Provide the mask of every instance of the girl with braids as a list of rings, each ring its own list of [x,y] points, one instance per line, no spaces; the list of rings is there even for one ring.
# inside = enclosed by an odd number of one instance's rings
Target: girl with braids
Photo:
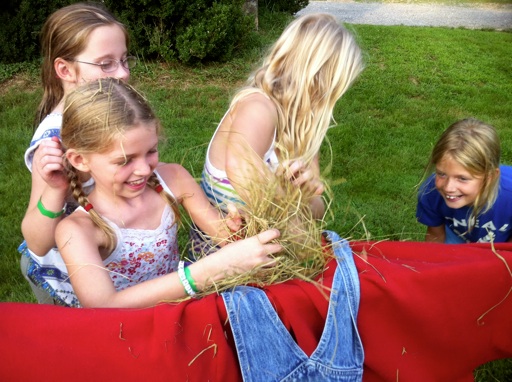
[[[428,168],[436,170],[422,185],[419,193],[416,216],[419,222],[427,226],[426,241],[452,243],[481,242],[504,242],[512,240],[512,167],[500,164],[500,143],[498,135],[494,127],[474,119],[465,119],[453,123],[441,136],[433,149]]]
[[[126,28],[119,22],[99,3],[73,3],[56,11],[48,17],[41,31],[41,49],[42,57],[41,76],[44,93],[36,114],[37,129],[25,154],[25,162],[31,173],[31,192],[30,199],[21,228],[25,240],[18,249],[21,253],[21,268],[39,303],[45,303],[65,305],[73,301],[65,296],[73,296],[64,265],[55,245],[54,234],[56,225],[77,206],[70,198],[67,180],[63,172],[60,138],[64,97],[78,85],[85,82],[109,76],[129,80],[130,70],[136,63],[136,58],[128,55],[128,46],[129,40]]]
[[[56,242],[67,267],[72,285],[81,307],[149,307],[165,300],[175,300],[190,296],[222,278],[246,271],[258,266],[275,264],[269,255],[281,250],[281,245],[268,243],[279,236],[278,230],[265,231],[257,236],[226,245],[215,254],[185,268],[179,257],[177,238],[178,202],[182,205],[197,225],[214,237],[226,237],[231,233],[190,174],[178,164],[158,164],[158,147],[160,124],[144,98],[132,87],[118,79],[101,79],[82,86],[67,96],[63,115],[62,142],[65,152],[65,163],[72,192],[80,206],[67,218],[61,221],[56,229]],[[95,187],[88,195],[83,191],[81,173],[94,179]]]
[[[333,110],[337,101],[347,90],[362,70],[362,54],[354,38],[333,16],[326,14],[312,14],[299,17],[290,24],[274,44],[261,65],[249,78],[246,86],[235,95],[227,112],[221,121],[208,147],[201,184],[211,203],[225,210],[226,202],[248,199],[248,188],[261,182],[267,168],[288,178],[309,197],[313,218],[322,218],[324,211],[323,194],[324,186],[320,180],[319,161],[319,150],[333,117]],[[198,230],[192,230],[192,253],[209,253],[212,245],[204,242],[204,236]]]

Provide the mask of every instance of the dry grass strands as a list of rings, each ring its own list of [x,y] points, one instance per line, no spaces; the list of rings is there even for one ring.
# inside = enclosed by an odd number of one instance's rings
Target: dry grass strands
[[[266,267],[259,267],[241,275],[229,276],[198,294],[202,296],[212,293],[218,293],[238,285],[252,285],[260,287],[285,281],[296,278],[312,282],[315,277],[322,272],[331,255],[329,245],[322,246],[322,233],[324,226],[323,220],[319,221],[313,218],[310,203],[314,195],[306,192],[293,184],[290,180],[283,176],[276,175],[265,167],[248,166],[246,169],[247,175],[237,189],[244,189],[242,197],[245,203],[237,206],[244,218],[244,227],[237,232],[228,241],[254,236],[265,230],[273,228],[280,230],[280,237],[276,240],[285,250],[273,256],[277,261],[277,265]],[[253,177],[256,172],[259,178]],[[250,180],[259,179],[257,182]]]

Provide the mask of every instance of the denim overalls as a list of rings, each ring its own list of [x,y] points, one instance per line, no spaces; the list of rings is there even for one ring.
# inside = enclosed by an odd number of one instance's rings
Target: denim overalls
[[[317,347],[309,358],[293,339],[283,324],[263,291],[254,287],[242,286],[222,294],[227,311],[237,350],[242,375],[245,382],[298,381],[362,381],[364,355],[362,344],[357,330],[356,323],[360,294],[358,276],[348,242],[339,238],[334,232],[326,232],[333,244],[333,249],[338,264],[334,277],[327,316],[323,332]]]

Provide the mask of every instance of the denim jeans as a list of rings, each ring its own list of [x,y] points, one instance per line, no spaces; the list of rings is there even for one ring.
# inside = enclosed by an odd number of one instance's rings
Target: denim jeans
[[[334,232],[328,232],[329,238],[333,243],[333,250],[338,262],[333,281],[326,321],[318,346],[309,358],[293,339],[283,324],[263,291],[254,287],[241,286],[222,294],[227,311],[237,350],[242,375],[245,382],[296,381],[362,381],[364,352],[356,324],[360,296],[358,276],[348,242],[339,238]]]

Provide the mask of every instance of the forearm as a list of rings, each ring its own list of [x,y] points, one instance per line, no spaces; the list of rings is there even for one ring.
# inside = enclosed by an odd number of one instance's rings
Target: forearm
[[[64,214],[55,218],[45,216],[41,211],[48,211],[56,213],[60,213],[65,205],[65,201],[66,191],[46,187],[40,196],[34,194],[31,198],[28,208],[22,222],[21,228],[23,236],[27,243],[28,248],[38,256],[43,256],[47,254],[49,250],[55,246],[55,229],[57,225],[64,216]],[[38,207],[39,200],[40,202],[42,207]]]
[[[90,281],[91,277],[88,278],[89,281],[84,283],[82,278],[76,283],[72,276],[71,280],[73,284],[75,291],[83,307],[94,308],[144,308],[151,307],[163,302],[177,301],[189,297],[182,282],[177,271],[171,273],[160,277],[137,284],[120,291],[115,290],[109,275],[107,280],[105,275],[108,271],[104,270],[105,273],[95,279],[100,280],[97,284],[103,284],[103,288],[91,288]],[[211,258],[207,257],[189,266],[189,271],[197,291],[199,292],[209,286],[214,282],[226,277],[225,265],[216,258]],[[79,268],[73,272],[80,272]]]
[[[83,307],[92,308],[146,308],[151,307],[163,302],[177,301],[187,297],[185,290],[179,279],[177,272],[172,273],[129,287],[121,291],[116,291],[113,287],[108,291],[104,290],[100,293],[92,296],[90,289],[74,287],[78,298]]]

